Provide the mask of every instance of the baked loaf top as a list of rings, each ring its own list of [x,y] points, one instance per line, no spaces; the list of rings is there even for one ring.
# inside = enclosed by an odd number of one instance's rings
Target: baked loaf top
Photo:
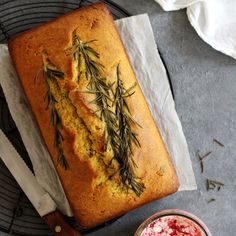
[[[137,81],[109,11],[105,5],[99,3],[77,10],[22,34],[11,40],[9,44],[10,53],[18,75],[57,171],[74,214],[81,226],[89,228],[123,214],[139,206],[177,191],[178,185],[176,174],[160,135],[151,115]]]

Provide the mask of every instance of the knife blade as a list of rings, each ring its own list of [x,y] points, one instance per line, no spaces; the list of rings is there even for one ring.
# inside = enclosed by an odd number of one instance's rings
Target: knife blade
[[[38,183],[36,178],[30,170],[24,161],[18,153],[0,128],[0,157],[9,170],[16,180],[32,204],[39,214],[45,221],[48,225],[51,230],[55,235],[66,236],[81,236],[81,234],[70,227],[65,221],[61,213],[56,210],[56,204],[50,196]]]
[[[12,145],[1,129],[0,132],[0,156],[4,163],[7,167],[18,183],[35,208],[39,213],[41,217],[51,212],[55,211],[56,205],[49,195],[38,183],[35,177],[26,164]]]

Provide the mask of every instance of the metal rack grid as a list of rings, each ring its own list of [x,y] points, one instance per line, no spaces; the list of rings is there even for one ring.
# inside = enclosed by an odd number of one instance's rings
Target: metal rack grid
[[[130,15],[127,11],[112,1],[106,0],[95,1],[89,0],[70,0],[66,1],[60,0],[56,1],[50,0],[46,1],[26,0],[10,0],[12,1],[0,0],[0,43],[6,43],[12,37],[24,31],[39,25],[68,12],[95,2],[103,2],[108,5],[115,19],[125,17]],[[49,231],[47,227],[38,214],[22,191],[3,163],[0,160],[0,231],[2,231],[16,235],[20,235],[43,236],[52,235]],[[32,167],[26,150],[25,149],[21,138],[8,109],[7,104],[2,91],[0,87],[0,127],[5,133],[31,169],[32,171]],[[79,227],[73,219],[68,219],[69,223],[74,227],[79,229]],[[104,227],[106,224],[105,224],[99,227]],[[85,231],[82,233],[86,233],[89,231]],[[109,224],[113,222],[106,223]]]

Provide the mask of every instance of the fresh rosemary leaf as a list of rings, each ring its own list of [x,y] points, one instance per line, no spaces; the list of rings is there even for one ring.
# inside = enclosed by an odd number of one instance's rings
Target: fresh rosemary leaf
[[[68,163],[64,154],[62,147],[58,148],[58,160],[57,160],[60,165],[66,170],[69,168]]]
[[[125,95],[122,97],[129,97],[133,95],[134,93],[135,95],[135,91],[130,94]]]
[[[95,57],[99,59],[99,53],[97,53],[94,49],[89,46],[84,46],[84,49],[88,52],[90,53]]]
[[[64,77],[64,73],[59,71],[48,68],[47,69],[47,73],[51,73],[50,74],[52,78],[63,79]]]
[[[87,45],[93,42],[99,41],[95,39],[92,40],[84,42],[85,45]],[[74,33],[75,33],[75,32],[74,31]]]
[[[137,83],[133,83],[135,84],[133,85],[128,89],[124,89],[124,94],[123,95],[124,97],[128,95],[131,95],[134,93],[136,92],[132,90],[137,86]],[[133,91],[132,94],[129,93],[132,91]]]
[[[63,79],[64,77],[64,73],[50,68],[46,66],[45,68],[44,66],[44,74],[46,75],[47,79],[52,80]]]

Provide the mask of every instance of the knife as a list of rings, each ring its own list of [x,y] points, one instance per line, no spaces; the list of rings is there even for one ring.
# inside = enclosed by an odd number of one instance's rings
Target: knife
[[[36,178],[10,142],[1,129],[0,130],[0,157],[9,170],[16,180],[34,207],[38,212],[40,216],[44,219],[49,228],[55,236],[82,236],[79,232],[73,229],[65,220],[63,216],[57,209],[56,204],[50,196],[38,183]]]

